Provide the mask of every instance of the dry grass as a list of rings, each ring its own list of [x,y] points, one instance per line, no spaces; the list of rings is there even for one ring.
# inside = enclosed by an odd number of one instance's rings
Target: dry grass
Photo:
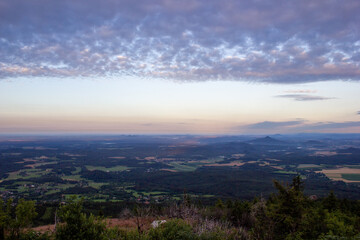
[[[106,226],[109,227],[114,227],[126,230],[133,230],[137,229],[137,222],[135,217],[131,217],[133,218],[129,218],[123,219],[117,218],[105,219]],[[142,230],[147,230],[151,228],[151,224],[154,220],[158,220],[159,218],[154,217],[143,217],[139,218],[139,220],[142,225]],[[31,229],[35,230],[34,231],[42,233],[49,232],[54,232],[55,227],[54,223],[50,225],[39,226]],[[160,218],[161,219],[166,219],[164,218]]]
[[[208,166],[229,166],[236,167],[244,165],[246,163],[240,162],[235,161],[233,162],[221,164],[217,163],[205,165]]]
[[[322,171],[324,174],[331,173],[349,174],[360,174],[360,169],[344,167],[340,167],[342,168],[332,169],[323,169]]]
[[[110,219],[106,219],[106,225],[109,227],[116,227],[122,229],[132,230],[137,229],[137,224],[136,217],[132,217],[132,218],[125,219],[117,218]],[[142,225],[142,230],[146,230],[151,228],[151,224],[154,220],[158,220],[158,218],[148,216],[150,217],[142,217],[141,216],[140,221]],[[160,218],[163,219],[165,218]]]
[[[337,155],[337,152],[329,151],[317,151],[313,154],[309,156],[332,156]]]
[[[360,174],[360,169],[344,167],[340,167],[342,168],[332,169],[324,169],[320,171],[315,171],[323,173],[329,178],[336,181],[353,182],[360,182],[360,181],[351,180],[347,180],[342,178],[342,174]]]
[[[171,169],[159,169],[163,171],[174,172],[179,172],[177,170]]]
[[[32,229],[37,232],[43,233],[48,232],[53,232],[55,228],[55,225],[53,224],[51,225],[46,225],[33,228]]]
[[[278,166],[269,166],[275,169],[282,170],[285,168]]]

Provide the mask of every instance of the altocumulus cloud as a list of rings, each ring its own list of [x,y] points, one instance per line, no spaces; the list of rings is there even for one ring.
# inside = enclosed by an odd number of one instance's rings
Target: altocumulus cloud
[[[356,0],[317,0],[292,1],[282,0],[267,1],[229,0],[225,1],[211,0],[156,0],[152,1],[144,0],[131,1],[127,0],[65,0],[59,1],[37,0],[0,0],[0,78],[36,76],[76,77],[81,76],[111,76],[132,75],[150,78],[155,77],[188,81],[196,81],[216,79],[282,83],[296,83],[342,79],[360,81],[360,1]]]

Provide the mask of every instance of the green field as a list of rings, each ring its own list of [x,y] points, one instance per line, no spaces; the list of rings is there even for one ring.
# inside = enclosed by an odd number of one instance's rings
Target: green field
[[[16,180],[20,178],[23,179],[27,179],[39,177],[42,175],[43,175],[43,171],[35,169],[25,169],[23,170],[14,172],[10,172],[8,178],[4,179],[7,180]]]
[[[167,165],[169,165],[175,168],[172,168],[177,171],[184,172],[191,171],[195,171],[198,167],[197,165],[193,166],[195,165],[187,165],[176,162],[172,162]]]
[[[76,170],[71,173],[74,174],[79,174],[81,172],[81,168],[80,167],[76,167]]]
[[[86,167],[89,171],[98,170],[108,172],[120,171],[124,171],[130,169],[129,167],[124,166],[120,165],[113,167],[108,168],[101,166],[96,166],[86,165]]]
[[[72,180],[79,181],[84,179],[80,176],[82,175],[77,175],[79,174],[75,175],[63,176],[62,179],[67,180]]]
[[[360,174],[341,174],[342,178],[346,180],[355,181],[360,181]]]
[[[360,165],[343,165],[346,167],[356,169],[360,169]]]
[[[73,187],[77,184],[59,184],[56,186],[51,188],[55,189],[59,189],[64,190],[71,187]]]
[[[131,193],[135,198],[139,198],[137,197],[141,196],[138,192],[134,190],[127,189],[125,190],[127,193]]]
[[[301,169],[306,168],[322,168],[322,166],[315,164],[300,164],[296,167],[299,168],[303,168]]]
[[[293,171],[285,171],[281,170],[279,171],[275,171],[275,173],[286,174],[297,174],[297,172]]]
[[[167,192],[155,191],[151,192],[141,192],[143,195],[148,196],[153,195],[151,196],[160,195],[164,195],[169,194]]]
[[[60,192],[60,190],[50,190],[46,192],[45,195],[49,195],[54,194]]]
[[[108,183],[104,183],[91,181],[88,180],[88,183],[89,187],[92,187],[96,189],[100,189],[102,187],[100,186],[107,185],[108,185]]]

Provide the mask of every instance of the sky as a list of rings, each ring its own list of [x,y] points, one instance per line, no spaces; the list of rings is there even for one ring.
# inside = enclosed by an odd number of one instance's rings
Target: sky
[[[123,134],[263,134],[312,132],[329,133],[360,133],[360,14],[360,0],[339,1],[331,0],[276,0],[270,1],[246,0],[178,0],[76,0],[51,1],[47,0],[0,0],[0,134],[64,134],[90,133]]]

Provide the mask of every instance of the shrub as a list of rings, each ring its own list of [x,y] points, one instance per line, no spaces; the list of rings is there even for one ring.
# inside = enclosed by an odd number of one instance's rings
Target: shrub
[[[148,234],[148,239],[151,240],[165,240],[169,239],[176,240],[192,240],[197,239],[197,237],[193,231],[191,226],[183,221],[184,220],[177,219],[175,220],[171,220],[161,225],[157,228],[153,229],[150,230]]]
[[[82,201],[76,201],[73,197],[68,204],[61,206],[58,213],[62,223],[58,227],[56,231],[56,240],[100,240],[105,239],[104,233],[106,229],[104,222],[96,218],[92,214],[88,217],[82,211]]]

